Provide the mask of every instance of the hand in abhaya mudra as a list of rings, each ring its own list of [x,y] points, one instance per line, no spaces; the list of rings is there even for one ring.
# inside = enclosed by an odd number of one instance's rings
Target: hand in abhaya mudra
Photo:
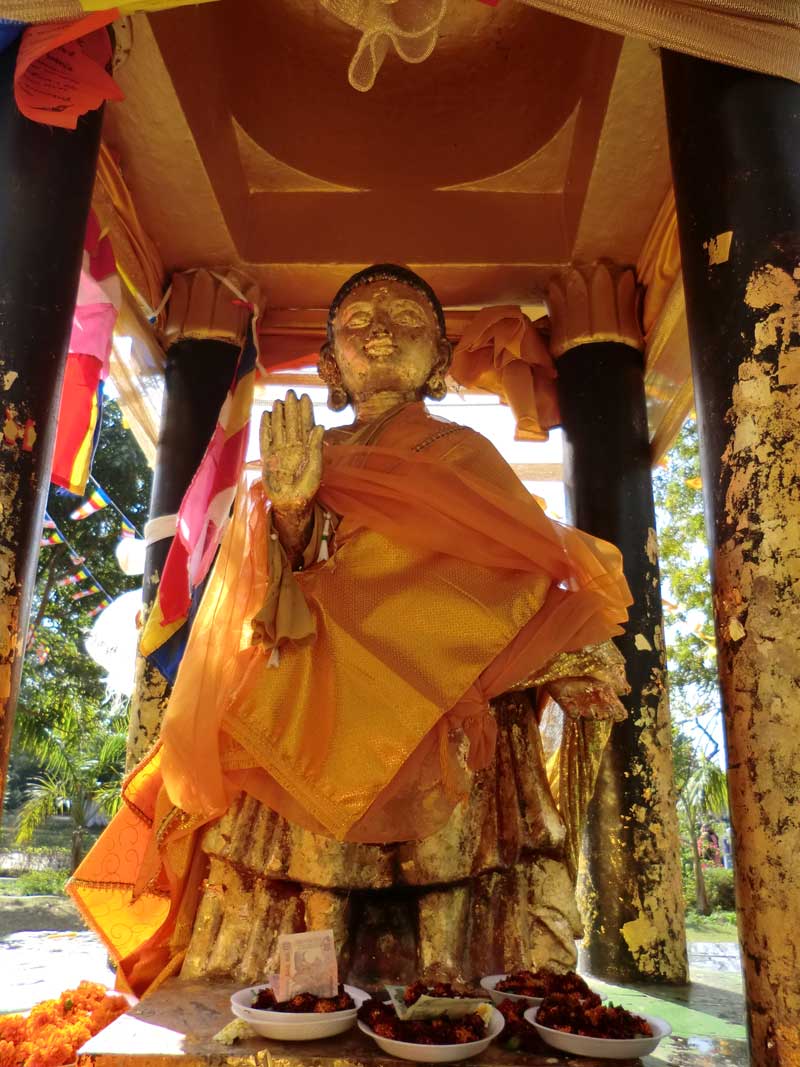
[[[271,410],[263,413],[260,425],[260,446],[262,462],[262,477],[268,495],[276,511],[283,512],[303,511],[310,506],[320,486],[322,474],[322,454],[324,427],[315,425],[311,398],[304,393],[300,399],[290,389],[284,402],[276,401]]]

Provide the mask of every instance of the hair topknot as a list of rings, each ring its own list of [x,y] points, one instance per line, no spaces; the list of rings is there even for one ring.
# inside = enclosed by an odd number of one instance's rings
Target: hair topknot
[[[354,274],[340,287],[330,306],[327,322],[327,334],[329,342],[333,342],[333,323],[337,312],[342,303],[353,290],[362,285],[377,281],[398,281],[405,284],[423,294],[430,304],[435,314],[442,337],[446,337],[446,326],[444,313],[441,303],[430,285],[420,276],[408,268],[395,264],[386,263],[372,265]]]

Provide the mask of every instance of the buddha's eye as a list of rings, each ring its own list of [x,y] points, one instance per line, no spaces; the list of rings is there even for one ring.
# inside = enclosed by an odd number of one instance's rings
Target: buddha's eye
[[[345,322],[346,328],[360,329],[370,325],[372,317],[367,311],[357,311],[350,315]]]
[[[425,325],[425,317],[423,312],[419,309],[412,306],[402,305],[392,309],[392,321],[399,325],[415,327],[421,327]]]

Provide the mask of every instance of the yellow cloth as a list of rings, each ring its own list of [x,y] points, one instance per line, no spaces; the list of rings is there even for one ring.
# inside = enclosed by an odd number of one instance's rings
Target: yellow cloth
[[[341,518],[332,557],[292,576],[271,540],[262,485],[244,484],[191,635],[164,722],[159,746],[124,784],[125,805],[78,871],[69,892],[118,958],[131,987],[140,991],[172,968],[180,946],[170,940],[181,915],[191,915],[196,876],[194,831],[223,813],[241,788],[296,823],[343,839],[382,842],[427,836],[443,824],[469,785],[469,770],[486,765],[493,752],[493,722],[486,701],[527,677],[558,653],[601,642],[620,630],[630,598],[616,548],[549,521],[493,447],[476,433],[430,417],[421,404],[411,404],[379,422],[379,444],[327,445],[320,503]],[[252,643],[254,616],[263,632],[279,645],[280,665],[272,668],[269,642]],[[147,899],[151,907],[151,934],[142,938]],[[458,754],[469,741],[468,768]],[[268,600],[269,583],[279,585],[279,595]]]
[[[516,439],[542,441],[548,438],[548,429],[560,423],[555,381],[557,376],[554,363],[547,346],[529,318],[516,306],[486,307],[477,314],[464,332],[454,352],[449,374],[460,384],[481,389],[499,396],[511,408],[516,420]]]

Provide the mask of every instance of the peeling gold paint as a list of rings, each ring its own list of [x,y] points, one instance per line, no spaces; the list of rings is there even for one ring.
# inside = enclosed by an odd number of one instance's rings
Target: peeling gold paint
[[[137,654],[134,687],[131,699],[126,750],[126,770],[131,771],[145,756],[156,740],[172,687],[157,668],[140,654]]]
[[[12,386],[19,376],[17,371],[8,371],[2,375],[2,387],[3,391],[8,391]]]
[[[725,504],[717,523],[715,610],[720,633],[719,666],[727,728],[730,797],[737,844],[736,871],[743,962],[747,990],[753,1064],[797,1064],[800,1027],[800,990],[796,939],[786,933],[800,929],[800,865],[796,862],[800,835],[800,737],[797,694],[800,639],[800,351],[795,344],[800,324],[800,275],[769,264],[751,274],[744,297],[749,308],[764,313],[754,327],[751,357],[741,363],[726,421],[731,433],[721,461]]]
[[[637,650],[644,651],[652,651],[653,646],[646,636],[643,634],[637,634],[635,637],[635,646]]]
[[[742,639],[746,636],[746,631],[740,622],[734,618],[728,623],[728,633],[731,641],[738,641]]]
[[[651,565],[656,567],[658,563],[658,544],[657,535],[655,529],[650,527],[647,534],[646,551],[647,558]]]
[[[710,239],[702,245],[707,253],[709,266],[718,265],[725,263],[729,260],[730,250],[733,235],[733,231],[726,231]]]

